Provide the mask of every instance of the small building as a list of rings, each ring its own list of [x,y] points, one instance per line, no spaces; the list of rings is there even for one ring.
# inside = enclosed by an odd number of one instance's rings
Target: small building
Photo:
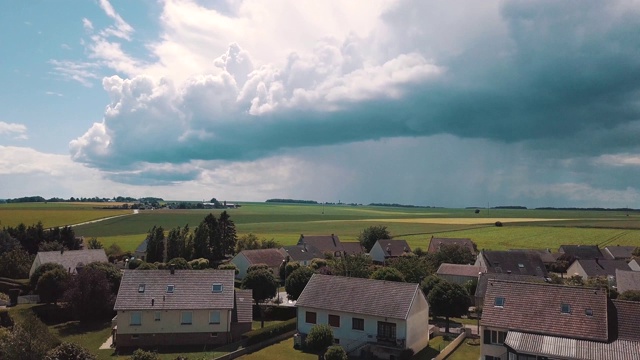
[[[147,253],[147,248],[149,239],[145,238],[138,246],[135,250],[133,256],[138,259],[145,261]]]
[[[633,252],[638,247],[634,246],[616,246],[608,246],[601,250],[606,259],[625,260],[629,260],[633,258]]]
[[[599,245],[561,245],[557,253],[572,256],[577,259],[605,259],[605,257],[598,246]]]
[[[411,349],[416,353],[429,345],[429,306],[418,284],[314,274],[297,300],[297,329],[300,334],[298,338],[303,340],[315,324],[327,324],[331,326],[336,343],[343,347],[349,355],[357,356],[363,353],[369,353],[379,358],[396,360],[404,349]]]
[[[251,330],[252,295],[250,290],[234,290],[234,270],[126,270],[123,275],[114,308],[117,313],[114,341],[117,350],[136,348],[152,348],[160,346],[215,346],[240,340],[243,333]]]
[[[71,274],[76,274],[78,269],[87,264],[94,262],[103,262],[107,263],[108,259],[104,250],[105,249],[89,249],[85,250],[71,250],[49,251],[39,251],[36,256],[32,264],[29,274],[30,277],[40,265],[47,263],[52,263],[59,264]]]
[[[567,276],[573,276],[577,275],[581,277],[585,280],[589,278],[602,277],[607,277],[612,282],[614,282],[616,270],[631,270],[625,260],[612,260],[590,259],[578,259],[571,264],[567,270]]]
[[[437,253],[443,245],[458,245],[468,249],[474,256],[478,254],[476,246],[471,239],[467,238],[436,238],[432,236],[429,245],[427,253]]]
[[[295,261],[301,264],[301,265],[308,266],[314,258],[324,258],[324,254],[322,254],[319,250],[312,246],[300,245],[294,245],[292,246],[285,246],[281,248],[284,252],[285,251],[290,261]]]
[[[297,245],[304,245],[311,246],[319,250],[323,254],[329,254],[333,256],[338,257],[342,256],[344,249],[340,241],[338,236],[333,234],[329,235],[318,235],[306,236],[303,234],[301,234],[299,239]]]
[[[616,288],[619,293],[622,293],[629,290],[640,291],[640,272],[634,271],[630,271],[615,269],[616,277]]]
[[[640,320],[640,303],[607,299],[606,291],[601,289],[495,280],[491,280],[487,289],[481,322],[481,359],[573,359],[590,360],[609,359],[640,360],[640,332],[637,325]]]
[[[231,259],[231,263],[235,264],[239,271],[235,278],[241,280],[246,276],[248,268],[253,265],[264,264],[268,266],[275,275],[279,275],[279,270],[285,260],[286,260],[287,252],[282,249],[271,248],[267,249],[243,250]]]
[[[478,256],[474,265],[482,267],[489,273],[500,273],[526,275],[544,277],[548,276],[546,268],[540,257],[537,253],[518,251],[498,251],[482,250]]]
[[[383,263],[387,260],[393,258],[399,257],[411,253],[411,249],[406,240],[401,240],[386,239],[382,240],[379,240],[374,244],[369,253],[372,260],[377,263]]]
[[[463,285],[469,281],[478,281],[479,275],[487,270],[479,266],[474,265],[458,264],[454,264],[442,263],[436,273],[438,277],[449,282],[458,284]]]

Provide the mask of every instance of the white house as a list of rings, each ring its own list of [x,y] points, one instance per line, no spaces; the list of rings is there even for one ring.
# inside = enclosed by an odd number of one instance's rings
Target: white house
[[[327,324],[331,326],[336,343],[342,346],[349,355],[358,355],[363,351],[369,351],[379,358],[390,359],[397,358],[404,349],[412,349],[416,354],[429,344],[429,307],[425,297],[417,284],[314,274],[298,299],[297,304],[297,329],[301,340],[305,338],[315,324]]]
[[[405,240],[395,240],[388,239],[384,240],[378,240],[371,249],[369,253],[372,260],[378,263],[383,263],[386,259],[398,257],[411,252],[411,249],[408,244]]]
[[[38,252],[32,264],[29,274],[30,277],[40,265],[47,263],[55,263],[60,265],[71,274],[75,274],[78,268],[93,262],[108,262],[108,259],[104,250],[105,249],[89,249],[85,250],[69,250]]]

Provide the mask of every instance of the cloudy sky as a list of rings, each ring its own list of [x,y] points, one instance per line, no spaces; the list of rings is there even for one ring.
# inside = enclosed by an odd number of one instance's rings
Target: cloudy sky
[[[45,197],[156,196],[176,200],[222,199],[240,201],[262,201],[271,197],[366,203],[383,202],[454,207],[494,205],[640,207],[640,3],[636,1],[439,1],[405,0],[322,1],[284,0],[94,0],[67,2],[38,0],[0,3],[0,198],[40,195]]]

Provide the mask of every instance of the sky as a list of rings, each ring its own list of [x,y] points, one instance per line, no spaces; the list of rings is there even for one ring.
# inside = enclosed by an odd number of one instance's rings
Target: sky
[[[320,1],[292,0],[102,0],[70,1],[0,1],[0,199],[26,196],[61,197],[157,196],[169,200],[263,201],[274,197],[349,203],[393,203],[449,207],[517,205],[531,207],[640,207],[640,1],[442,1],[402,0]]]

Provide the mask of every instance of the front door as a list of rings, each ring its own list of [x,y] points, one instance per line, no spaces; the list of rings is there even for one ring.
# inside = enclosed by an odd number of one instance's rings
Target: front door
[[[378,321],[378,326],[377,335],[379,341],[391,341],[395,343],[396,339],[396,324],[387,322]]]

